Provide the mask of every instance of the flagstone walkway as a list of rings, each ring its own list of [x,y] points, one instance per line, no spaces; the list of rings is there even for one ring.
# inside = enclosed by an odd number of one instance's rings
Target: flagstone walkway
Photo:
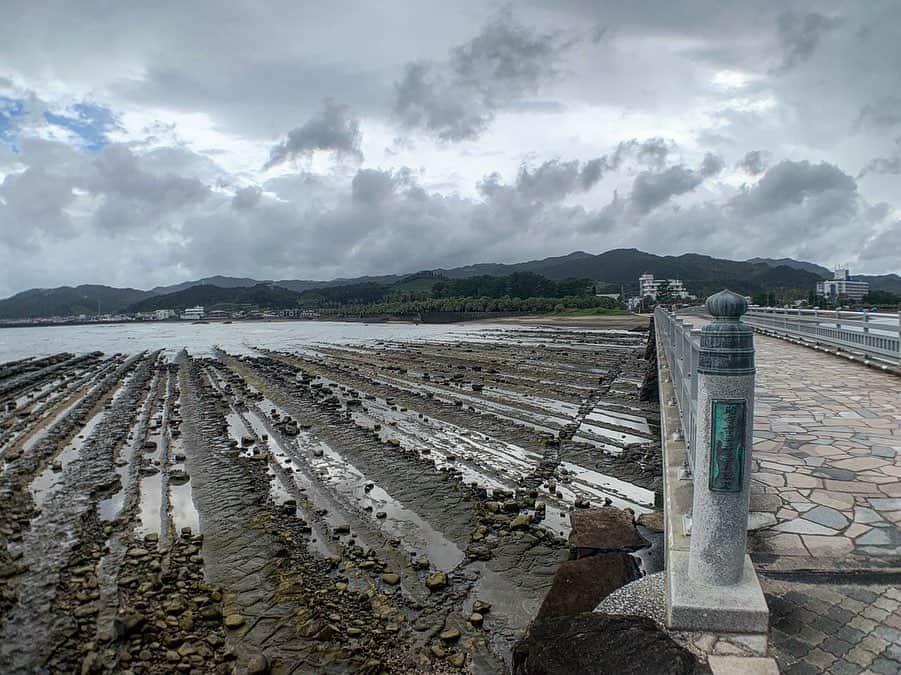
[[[773,512],[777,523],[751,537],[751,552],[822,559],[842,559],[842,566],[897,566],[901,560],[901,378],[798,345],[758,334],[755,338],[757,365],[753,460],[754,464],[752,510]]]

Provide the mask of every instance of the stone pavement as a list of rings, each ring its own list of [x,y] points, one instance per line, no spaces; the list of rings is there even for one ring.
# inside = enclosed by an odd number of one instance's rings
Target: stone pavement
[[[870,567],[901,564],[901,378],[815,350],[759,334],[755,336],[757,364],[757,391],[754,427],[754,484],[753,511],[769,511],[775,515],[776,524],[757,533],[751,540],[751,552],[818,559],[818,567]]]
[[[877,576],[862,584],[850,575],[835,578],[815,579],[802,577],[798,580],[772,577],[762,574],[761,581],[771,613],[770,645],[781,671],[787,675],[852,675],[865,674],[896,675],[901,672],[901,591],[899,587],[900,575],[894,574],[881,579]]]

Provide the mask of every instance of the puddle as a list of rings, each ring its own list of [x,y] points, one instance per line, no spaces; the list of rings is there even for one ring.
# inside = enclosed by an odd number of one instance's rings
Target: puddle
[[[138,516],[139,522],[135,528],[135,532],[142,536],[153,533],[160,534],[162,529],[162,490],[161,485],[162,475],[158,473],[154,475],[142,477],[140,487],[140,504]]]
[[[596,408],[585,417],[586,421],[590,421],[617,426],[630,429],[637,432],[652,436],[652,432],[646,419],[641,417],[636,416],[607,409],[600,409]]]
[[[228,436],[236,442],[240,448],[242,438],[250,435],[249,431],[240,414],[233,412],[229,412],[225,416],[228,427]]]
[[[375,485],[368,493],[365,486],[371,483],[360,471],[328,446],[320,443],[322,457],[313,457],[308,460],[321,479],[341,494],[352,499],[363,509],[370,505],[372,518],[389,537],[398,537],[409,551],[419,556],[426,556],[436,568],[448,571],[456,567],[464,558],[463,552],[454,544],[445,538],[415,512],[407,508],[381,488]],[[385,518],[376,519],[375,513],[384,512]]]
[[[610,498],[614,506],[622,508],[631,508],[637,514],[648,512],[654,507],[654,492],[619,479],[567,462],[561,462],[560,467],[566,470],[571,481],[567,483],[558,482],[557,490],[562,492],[566,501],[571,504],[577,495],[587,498],[594,502],[603,502],[604,498]],[[567,493],[573,493],[572,501],[567,497]]]
[[[47,466],[37,478],[29,485],[29,489],[35,502],[40,508],[46,501],[59,487],[63,483],[65,472],[71,462],[78,458],[85,443],[93,433],[96,427],[106,417],[106,410],[101,410],[90,418],[75,438],[73,438],[57,456],[54,462],[58,462],[61,466],[61,470],[54,470],[53,464]]]
[[[177,535],[185,527],[190,527],[193,534],[201,533],[199,514],[194,504],[191,482],[178,485],[169,483],[169,505]]]

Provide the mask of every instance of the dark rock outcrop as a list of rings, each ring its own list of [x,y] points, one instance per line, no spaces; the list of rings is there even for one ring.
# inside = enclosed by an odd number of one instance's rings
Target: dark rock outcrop
[[[537,622],[552,618],[575,615],[591,611],[609,594],[639,577],[637,561],[633,556],[625,553],[611,553],[561,562],[555,574],[552,585],[543,602],[536,618]]]
[[[692,654],[675,642],[647,618],[586,613],[577,616],[552,619],[536,623],[531,629],[529,635],[516,645],[513,655],[513,675],[634,675],[691,675],[710,672],[706,666],[698,662]]]

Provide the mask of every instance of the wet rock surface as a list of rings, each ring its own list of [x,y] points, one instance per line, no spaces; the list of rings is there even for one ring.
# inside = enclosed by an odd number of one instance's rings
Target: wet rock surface
[[[216,353],[214,359],[146,353],[132,355],[72,354],[0,364],[0,666],[6,671],[129,672],[509,672],[513,647],[535,615],[569,549],[570,514],[609,503],[642,514],[652,510],[659,481],[658,415],[654,404],[638,401],[644,370],[645,335],[618,331],[522,329],[502,332],[477,331],[464,340],[439,343],[371,343],[363,347],[322,345],[293,352]]]

